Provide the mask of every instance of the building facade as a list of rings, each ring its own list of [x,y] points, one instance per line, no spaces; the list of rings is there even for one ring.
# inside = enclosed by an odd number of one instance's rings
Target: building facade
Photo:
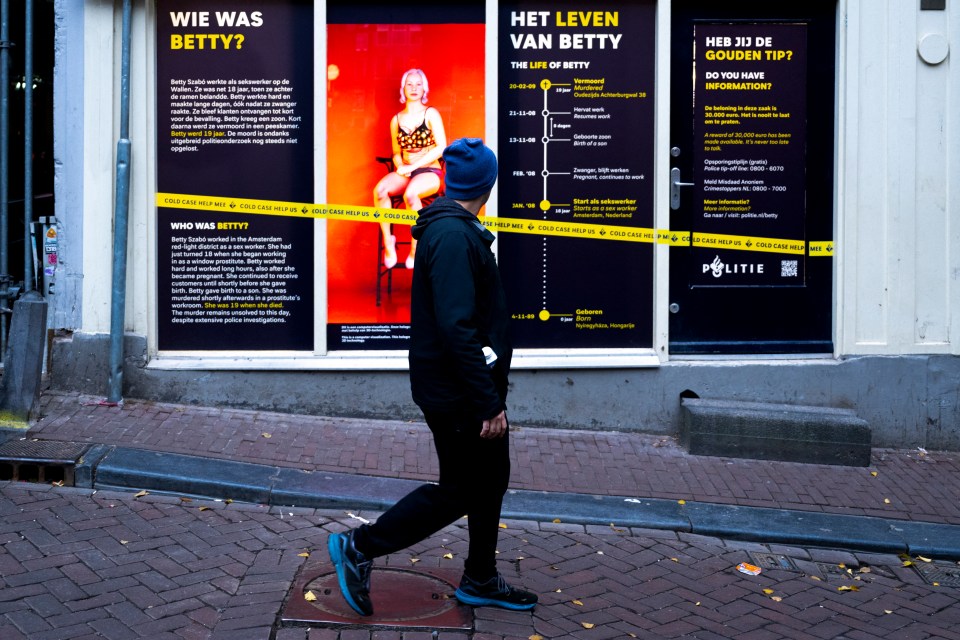
[[[848,408],[870,424],[874,445],[960,449],[960,145],[957,5],[949,0],[826,0],[776,3],[776,7],[688,0],[626,0],[606,3],[524,2],[413,3],[400,10],[385,3],[233,0],[125,2],[58,0],[55,127],[56,201],[61,250],[50,307],[52,383],[60,388],[169,401],[355,417],[417,419],[406,376],[409,228],[415,217],[401,196],[385,204],[373,189],[393,168],[397,124],[435,113],[425,147],[462,136],[483,137],[500,157],[500,178],[482,219],[499,236],[495,247],[511,305],[516,346],[510,410],[516,425],[677,433],[682,396]],[[428,101],[413,110],[399,100],[408,70],[429,80]],[[399,260],[391,266],[383,251],[395,239]]]

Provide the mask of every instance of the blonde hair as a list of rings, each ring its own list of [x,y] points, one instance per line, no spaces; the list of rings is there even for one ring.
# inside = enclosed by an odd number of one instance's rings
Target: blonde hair
[[[400,85],[400,100],[401,104],[405,104],[407,100],[404,90],[407,78],[412,74],[421,75],[423,90],[423,95],[420,101],[423,105],[428,103],[427,97],[429,92],[429,84],[426,76],[422,70],[415,68],[411,68],[403,74]]]

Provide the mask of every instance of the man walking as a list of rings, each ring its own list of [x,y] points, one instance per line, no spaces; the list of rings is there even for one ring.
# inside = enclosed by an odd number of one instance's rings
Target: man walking
[[[468,518],[469,549],[456,599],[471,606],[493,606],[520,611],[534,609],[538,596],[509,586],[496,569],[495,559],[501,507],[510,472],[506,400],[512,348],[508,335],[509,317],[496,261],[490,247],[495,238],[478,220],[477,214],[488,200],[498,174],[495,154],[478,139],[463,137],[444,149],[446,194],[421,211],[411,234],[418,240],[411,294],[411,338],[409,361],[412,397],[423,413],[439,456],[439,484],[425,484],[407,495],[371,524],[328,537],[328,548],[344,599],[359,615],[371,615],[370,582],[374,558],[395,552],[422,540],[466,514]]]

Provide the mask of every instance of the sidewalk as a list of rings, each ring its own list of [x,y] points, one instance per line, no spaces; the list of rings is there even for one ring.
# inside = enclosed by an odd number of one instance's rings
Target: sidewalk
[[[526,519],[663,528],[748,540],[920,553],[960,559],[960,454],[914,450],[874,450],[872,466],[865,468],[749,460],[687,455],[672,438],[630,433],[552,430],[514,425],[512,440],[513,471],[504,515]],[[119,448],[99,466],[97,476],[104,488],[149,489],[243,500],[248,492],[254,501],[308,507],[331,507],[342,502],[383,509],[421,480],[434,481],[437,471],[428,429],[423,424],[333,418],[188,406],[128,400],[120,407],[103,406],[98,398],[51,392],[43,394],[41,416],[27,434],[30,438],[110,445]],[[216,495],[217,485],[232,487],[233,495]],[[327,473],[305,475],[287,470]]]
[[[192,407],[127,400],[122,407],[101,406],[98,398],[46,392],[41,417],[24,436],[97,445],[92,489],[0,481],[0,638],[42,640],[97,638],[167,640],[459,640],[656,638],[737,639],[820,638],[960,638],[960,571],[952,555],[960,546],[960,478],[957,454],[875,450],[871,468],[850,468],[689,456],[670,439],[633,434],[515,428],[513,480],[500,535],[498,566],[508,580],[541,596],[536,610],[522,613],[461,606],[451,599],[468,542],[462,520],[408,550],[378,560],[373,580],[374,618],[351,615],[331,580],[325,545],[327,535],[377,517],[377,507],[411,482],[434,478],[434,463],[425,426],[413,423],[381,422]],[[881,530],[904,535],[912,558],[874,546]],[[215,500],[181,490],[224,491],[264,494],[269,500]],[[942,554],[923,559],[912,546],[917,540]],[[748,575],[737,568],[744,562],[760,566],[760,575]],[[102,481],[129,482],[127,491],[104,486]],[[796,545],[775,537],[787,534],[803,538]]]

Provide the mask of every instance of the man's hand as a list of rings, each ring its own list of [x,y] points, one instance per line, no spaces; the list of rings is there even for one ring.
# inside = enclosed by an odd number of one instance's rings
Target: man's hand
[[[505,411],[501,411],[496,417],[483,421],[480,436],[481,438],[490,439],[503,437],[507,432],[508,428],[508,424]]]

